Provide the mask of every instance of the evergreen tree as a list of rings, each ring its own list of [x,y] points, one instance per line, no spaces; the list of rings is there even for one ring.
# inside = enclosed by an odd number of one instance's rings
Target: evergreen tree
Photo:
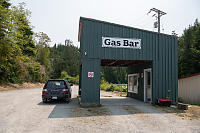
[[[189,28],[184,30],[184,34],[178,39],[178,61],[179,73],[179,77],[181,77],[189,75],[196,73],[199,73],[200,67],[200,25],[198,22],[198,20],[196,20],[194,26],[189,26]]]

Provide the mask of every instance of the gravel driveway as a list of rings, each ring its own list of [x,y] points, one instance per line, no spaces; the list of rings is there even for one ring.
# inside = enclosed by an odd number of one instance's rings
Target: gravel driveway
[[[72,88],[73,92],[73,97],[72,101],[68,104],[63,102],[53,102],[45,104],[41,103],[41,88],[35,89],[14,90],[10,91],[6,91],[0,92],[0,133],[57,133],[61,132],[70,133],[93,133],[97,132],[102,133],[102,132],[111,133],[161,133],[200,133],[200,120],[196,120],[182,119],[175,115],[169,113],[165,113],[150,105],[130,98],[122,97],[117,96],[112,93],[105,92],[101,92],[101,101],[102,107],[94,108],[79,108],[76,97],[77,95],[78,86],[75,86]]]

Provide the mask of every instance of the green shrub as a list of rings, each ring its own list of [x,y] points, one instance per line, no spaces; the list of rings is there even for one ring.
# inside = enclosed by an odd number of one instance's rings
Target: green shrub
[[[105,91],[114,91],[114,87],[112,83],[109,87],[107,87]]]
[[[75,84],[79,84],[79,75],[75,76],[77,77],[71,77],[70,74],[69,76],[67,72],[63,71],[61,73],[61,79],[65,79],[70,83]]]
[[[121,87],[116,85],[114,87],[114,91],[116,91],[120,92],[121,91]]]
[[[102,91],[103,90],[107,90],[108,87],[109,89],[110,85],[110,84],[104,80],[102,80],[101,83],[100,87]]]
[[[109,84],[109,87],[106,88],[106,91],[116,91],[120,92],[121,90],[122,89],[118,86],[113,84]]]
[[[121,92],[121,87],[122,89],[122,91],[125,92],[127,91],[127,87],[125,86],[118,86],[114,84],[106,82],[104,79],[101,79],[101,83],[100,88],[101,90],[110,91],[116,91]]]

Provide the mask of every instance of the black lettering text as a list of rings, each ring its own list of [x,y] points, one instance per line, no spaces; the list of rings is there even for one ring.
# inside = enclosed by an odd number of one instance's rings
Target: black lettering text
[[[134,43],[132,42],[130,42],[130,46],[133,46],[134,48]]]
[[[124,43],[123,46],[128,46],[129,44],[128,45],[128,40],[123,40]]]
[[[110,45],[110,39],[105,39],[104,44],[106,45]]]
[[[111,41],[111,45],[115,45],[114,46],[116,45],[115,42],[115,41]]]
[[[139,42],[135,42],[135,46],[136,48],[138,43],[139,45]]]
[[[120,46],[121,45],[120,41],[117,41],[117,46]]]

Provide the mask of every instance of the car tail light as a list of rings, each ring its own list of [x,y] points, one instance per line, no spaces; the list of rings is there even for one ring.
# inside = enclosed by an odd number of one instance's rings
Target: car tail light
[[[47,89],[43,89],[42,93],[48,93]]]
[[[68,90],[67,89],[63,89],[62,92],[63,93],[68,93]]]

